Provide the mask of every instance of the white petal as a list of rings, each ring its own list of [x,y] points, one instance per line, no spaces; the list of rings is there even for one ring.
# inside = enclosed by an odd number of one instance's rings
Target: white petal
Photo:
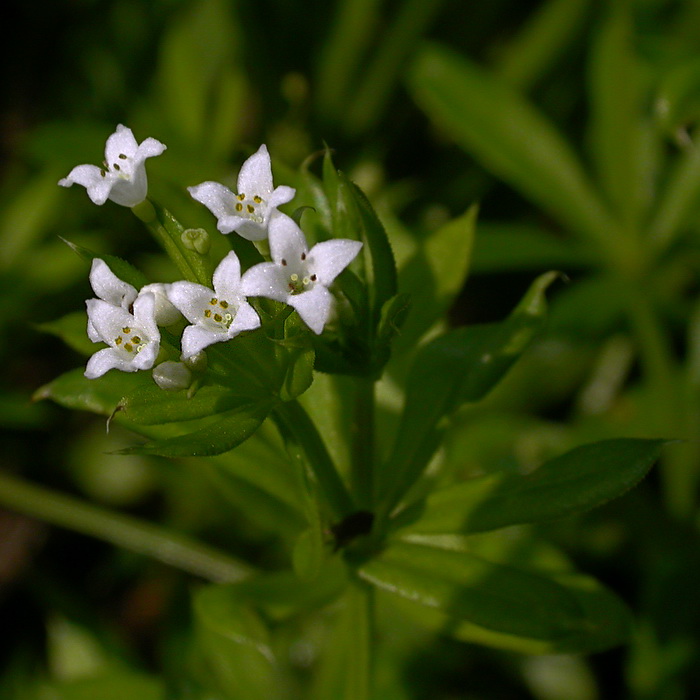
[[[254,308],[247,302],[243,301],[239,305],[234,319],[229,328],[228,336],[231,338],[243,331],[257,329],[260,325],[260,319]]]
[[[303,233],[296,223],[288,216],[281,214],[271,219],[269,225],[269,238],[271,257],[275,263],[282,264],[282,260],[295,265],[300,261],[302,254],[308,253],[308,247]]]
[[[171,284],[168,291],[168,297],[172,304],[192,323],[202,322],[204,309],[208,307],[210,299],[215,296],[214,291],[202,285],[186,281],[180,281]]]
[[[288,291],[286,284],[286,277],[282,267],[274,263],[261,263],[254,266],[245,272],[241,281],[241,291],[244,296],[260,296],[280,301],[286,301],[288,295]]]
[[[90,379],[93,379],[101,376],[111,369],[115,368],[123,371],[132,372],[137,370],[130,361],[124,360],[116,351],[111,348],[107,348],[99,351],[90,358],[87,364],[84,376]]]
[[[262,240],[267,238],[268,232],[266,226],[247,219],[239,217],[230,217],[225,220],[221,219],[218,226],[219,231],[223,233],[234,231],[247,240],[254,241]]]
[[[181,318],[181,315],[177,308],[171,303],[168,297],[168,292],[170,285],[161,283],[152,283],[141,288],[139,294],[150,293],[154,295],[155,299],[155,321],[158,326],[168,326],[173,324]]]
[[[133,365],[134,369],[141,370],[149,369],[153,366],[159,352],[160,345],[158,341],[147,343],[134,357],[131,364]]]
[[[243,164],[239,173],[237,185],[238,185],[238,192],[244,194],[249,197],[256,195],[265,195],[264,199],[273,191],[273,182],[270,157],[265,145],[263,143],[256,153],[249,157]]]
[[[167,148],[164,144],[153,138],[149,137],[142,142],[138,147],[134,159],[141,162],[150,157],[161,155]]]
[[[151,293],[140,294],[133,305],[133,314],[136,324],[144,330],[149,340],[149,345],[154,342],[157,346],[160,340],[160,332],[155,320],[155,315],[156,303],[155,296]]]
[[[105,156],[107,164],[112,167],[114,163],[119,164],[121,159],[119,158],[120,154],[126,155],[128,157],[134,157],[138,148],[137,142],[130,128],[120,125],[117,126],[116,130],[107,140],[105,148]]]
[[[321,333],[329,317],[333,300],[332,296],[328,290],[322,285],[316,285],[312,290],[295,295],[290,295],[286,302],[295,309],[301,318],[312,331],[317,334]]]
[[[235,203],[235,195],[226,187],[219,183],[208,181],[192,187],[187,187],[188,191],[193,198],[207,207],[217,219],[228,216],[229,217]],[[228,232],[234,229],[230,228]]]
[[[348,266],[357,255],[362,247],[362,242],[346,239],[337,239],[317,243],[309,253],[309,270],[316,274],[320,283],[326,286],[330,285],[340,272]]]
[[[126,310],[135,300],[137,296],[137,292],[134,287],[118,278],[104,261],[98,258],[94,258],[92,262],[91,271],[89,277],[91,285],[97,297],[107,302],[116,306],[120,306]]]
[[[185,360],[195,355],[208,346],[215,343],[225,341],[229,339],[228,334],[224,332],[214,332],[196,325],[192,325],[185,328],[182,337],[182,355]]]
[[[100,336],[91,321],[88,318],[87,325],[87,334],[89,338],[93,343],[100,342],[102,340]]]
[[[86,301],[88,317],[100,339],[106,342],[111,343],[120,333],[122,327],[133,325],[135,320],[133,316],[123,309],[100,299],[91,299]]]
[[[294,198],[296,191],[294,188],[287,186],[278,186],[268,198],[267,203],[270,208],[277,207],[290,201]]]
[[[219,264],[213,274],[213,285],[217,297],[225,299],[231,302],[235,302],[240,295],[241,269],[239,260],[235,252],[230,251]]]
[[[79,165],[74,167],[66,178],[61,179],[58,184],[65,187],[69,187],[73,184],[78,184],[87,187],[93,186],[103,180],[103,170],[96,166],[87,165]]]

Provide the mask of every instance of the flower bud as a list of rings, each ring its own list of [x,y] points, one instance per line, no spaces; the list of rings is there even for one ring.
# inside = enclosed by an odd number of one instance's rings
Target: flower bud
[[[192,374],[189,368],[183,362],[167,361],[160,364],[153,369],[152,375],[156,384],[163,390],[176,391],[188,388],[192,381]]]
[[[209,235],[205,229],[198,228],[196,229],[186,229],[181,236],[181,240],[184,246],[189,250],[194,251],[202,255],[208,254],[211,244]]]

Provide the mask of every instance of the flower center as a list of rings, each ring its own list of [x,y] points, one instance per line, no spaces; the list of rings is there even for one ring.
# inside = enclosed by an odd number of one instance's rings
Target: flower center
[[[219,299],[213,296],[203,311],[203,315],[207,325],[218,331],[224,330],[228,330],[235,316],[235,310],[229,302],[223,299]]]
[[[104,169],[100,171],[103,178],[110,174],[125,180],[130,180],[132,167],[131,158],[124,153],[120,153],[116,161],[112,163],[103,162]]]
[[[256,223],[262,224],[264,221],[264,216],[266,207],[266,203],[260,196],[256,195],[252,197],[247,197],[245,193],[241,193],[236,196],[237,201],[234,206],[236,215],[246,218]]]
[[[294,295],[311,290],[317,280],[317,275],[309,272],[307,258],[307,252],[302,252],[298,263],[294,264],[297,261],[289,261],[283,258],[281,262],[282,267],[291,267],[287,282],[287,288],[290,293]]]
[[[146,346],[148,340],[140,330],[126,326],[121,329],[121,333],[114,338],[111,345],[122,354],[129,359],[133,358],[137,354]]]

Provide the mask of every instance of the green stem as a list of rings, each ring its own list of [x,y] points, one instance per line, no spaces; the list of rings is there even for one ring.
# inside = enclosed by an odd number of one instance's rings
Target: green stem
[[[275,416],[299,444],[305,455],[308,464],[315,476],[320,490],[336,517],[341,519],[355,510],[355,505],[329,454],[324,442],[315,425],[303,407],[296,401],[288,401],[280,404],[274,411]]]
[[[141,520],[84,502],[79,499],[36,486],[0,471],[0,505],[12,510],[60,527],[91,536],[137,553],[145,555],[186,572],[217,582],[234,582],[245,578],[253,573],[253,568],[193,539]]]
[[[374,502],[374,490],[375,450],[374,433],[375,411],[374,380],[370,378],[359,378],[356,383],[355,417],[353,422],[352,443],[351,482],[353,493],[360,507],[371,510]]]
[[[345,684],[345,698],[351,698],[355,700],[369,700],[372,696],[373,677],[372,668],[373,648],[374,590],[369,586],[358,581],[349,586],[347,597],[348,611],[352,632],[352,650],[353,658],[349,659]]]

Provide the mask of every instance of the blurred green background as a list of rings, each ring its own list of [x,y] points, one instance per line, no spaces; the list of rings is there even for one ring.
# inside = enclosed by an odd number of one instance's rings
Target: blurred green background
[[[164,156],[147,163],[152,194],[191,226],[212,224],[183,188],[208,179],[231,183],[242,160],[264,142],[272,153],[276,183],[293,183],[297,166],[328,143],[338,165],[368,193],[388,229],[402,273],[408,275],[426,234],[479,201],[480,213],[471,276],[450,316],[456,324],[501,320],[539,272],[557,268],[568,276],[553,292],[548,331],[490,398],[460,415],[448,445],[446,461],[465,475],[498,469],[528,468],[576,443],[615,436],[691,438],[671,448],[653,476],[623,499],[581,518],[544,529],[542,534],[561,545],[578,565],[616,590],[634,610],[638,625],[629,646],[588,657],[520,657],[425,635],[393,642],[378,676],[398,682],[397,698],[680,699],[700,696],[700,554],[697,511],[700,356],[700,199],[700,151],[695,144],[700,107],[700,2],[696,0],[473,0],[226,1],[55,0],[37,5],[14,2],[3,42],[0,191],[0,410],[3,468],[30,480],[190,532],[262,567],[274,569],[282,558],[280,541],[241,502],[235,509],[191,463],[109,455],[130,439],[117,429],[105,435],[104,420],[29,399],[36,390],[62,372],[82,364],[91,344],[68,348],[51,322],[81,308],[90,293],[86,265],[58,237],[126,258],[155,279],[174,280],[176,272],[128,211],[109,203],[96,208],[79,188],[66,191],[55,185],[76,164],[102,161],[102,144],[118,122],[130,126],[139,141],[151,135],[169,146]],[[36,694],[37,680],[71,681],[115,665],[174,677],[189,628],[189,579],[158,564],[4,510],[0,513],[0,698],[80,697]],[[298,647],[299,675],[309,665]]]

